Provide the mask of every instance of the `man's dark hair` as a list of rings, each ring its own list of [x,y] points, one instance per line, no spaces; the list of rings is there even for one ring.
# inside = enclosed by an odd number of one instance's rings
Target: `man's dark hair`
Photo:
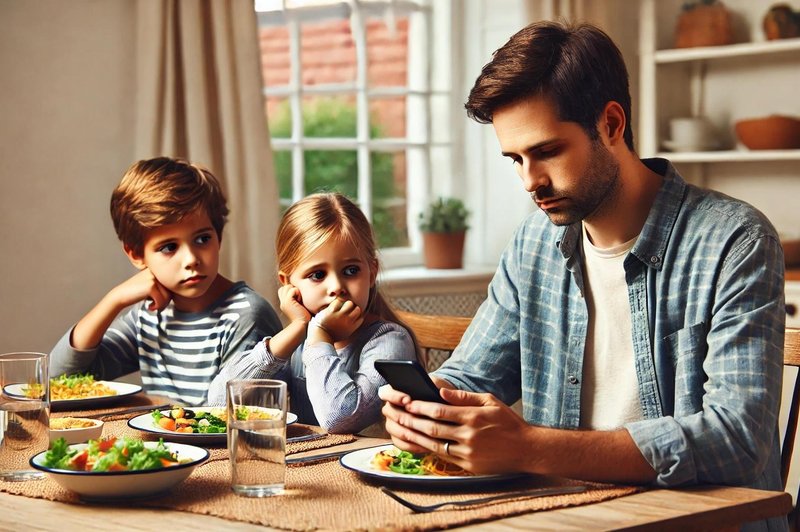
[[[624,140],[630,150],[634,149],[631,121],[631,103],[628,73],[620,51],[607,34],[597,27],[588,24],[572,25],[548,21],[532,23],[513,35],[508,42],[494,53],[491,61],[484,66],[471,91],[465,106],[469,117],[481,123],[491,123],[495,112],[502,107],[532,96],[543,96],[553,101],[559,120],[578,123],[592,140],[598,140],[597,121],[608,102],[615,101],[621,105],[626,117]]]

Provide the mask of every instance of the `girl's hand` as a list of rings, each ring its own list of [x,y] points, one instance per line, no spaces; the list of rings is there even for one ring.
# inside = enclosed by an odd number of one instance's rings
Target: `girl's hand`
[[[285,284],[279,288],[278,294],[281,311],[292,321],[300,321],[307,324],[311,318],[309,311],[302,305],[302,298],[299,289],[290,284]]]
[[[318,324],[331,338],[332,343],[348,339],[364,322],[364,316],[362,310],[350,300],[338,298],[329,304],[325,311],[320,313]]]

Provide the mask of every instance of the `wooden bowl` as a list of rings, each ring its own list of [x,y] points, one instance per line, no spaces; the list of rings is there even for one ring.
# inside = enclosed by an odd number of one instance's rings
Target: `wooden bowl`
[[[792,117],[779,115],[771,115],[766,117],[740,120],[735,123],[735,131],[740,141],[751,150],[775,149],[800,149],[800,119]]]
[[[783,247],[785,263],[786,267],[795,267],[800,266],[800,239],[785,239],[787,240],[780,240]]]

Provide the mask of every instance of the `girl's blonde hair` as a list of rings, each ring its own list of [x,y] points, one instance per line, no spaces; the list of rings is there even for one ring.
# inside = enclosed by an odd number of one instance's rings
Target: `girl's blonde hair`
[[[379,265],[375,240],[371,225],[361,210],[347,197],[338,193],[317,193],[308,196],[293,204],[285,213],[278,228],[276,250],[278,271],[289,274],[297,268],[303,259],[333,238],[343,240],[362,252],[371,270],[376,276]],[[413,337],[413,332],[399,320],[392,308],[380,294],[376,283],[371,287],[367,307],[364,312],[373,314],[385,321],[391,321],[403,325]]]

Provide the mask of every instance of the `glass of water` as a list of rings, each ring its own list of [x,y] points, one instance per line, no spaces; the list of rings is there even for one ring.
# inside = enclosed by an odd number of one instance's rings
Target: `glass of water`
[[[228,447],[230,456],[232,489],[236,494],[251,497],[265,497],[282,493],[285,485],[285,464],[287,397],[287,384],[282,381],[266,379],[250,379],[248,380],[232,380],[227,383],[227,409]]]
[[[49,388],[47,355],[42,353],[16,352],[0,354],[0,480],[15,481],[37,480],[45,477],[43,472],[35,470],[29,465],[29,459],[37,453],[47,450],[49,443]]]

